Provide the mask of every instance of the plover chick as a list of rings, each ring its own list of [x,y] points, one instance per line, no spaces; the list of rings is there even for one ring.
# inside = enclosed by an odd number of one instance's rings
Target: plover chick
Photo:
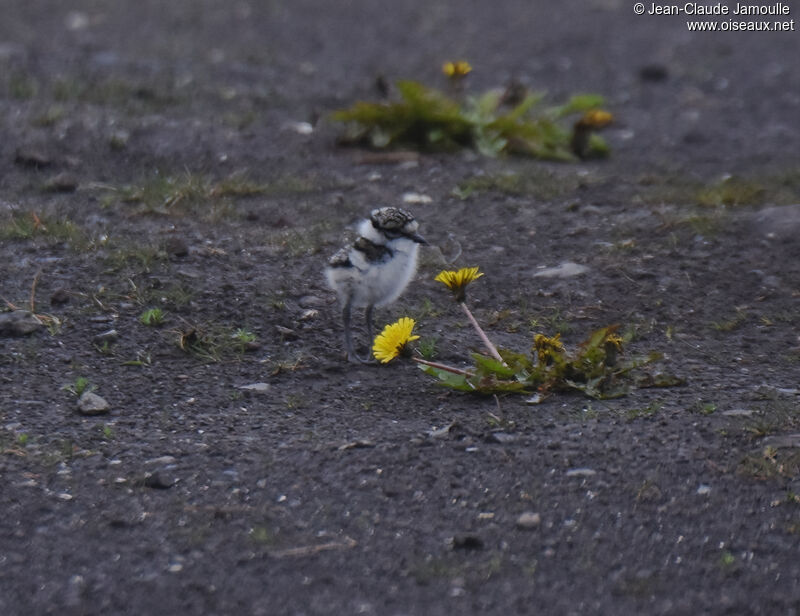
[[[359,358],[354,349],[351,328],[351,311],[353,307],[364,307],[368,338],[371,342],[373,336],[372,309],[393,303],[403,292],[416,272],[419,245],[428,243],[417,232],[419,225],[410,212],[394,207],[382,207],[372,211],[369,217],[358,224],[358,237],[353,243],[337,252],[329,261],[325,274],[330,287],[337,292],[342,308],[345,344],[348,361],[356,360],[366,363],[371,361],[368,353],[366,358]]]

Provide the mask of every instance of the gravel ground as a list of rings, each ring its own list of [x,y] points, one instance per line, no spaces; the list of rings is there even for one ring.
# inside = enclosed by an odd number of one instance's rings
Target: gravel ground
[[[0,29],[0,343],[0,613],[5,614],[629,614],[797,614],[800,610],[800,416],[798,409],[800,374],[800,64],[797,32],[688,32],[685,16],[636,15],[626,2],[336,2],[121,2],[5,0]],[[635,389],[625,397],[600,401],[562,392],[531,406],[524,396],[478,397],[447,392],[409,364],[349,365],[343,359],[339,310],[321,275],[326,260],[341,244],[347,227],[378,204],[408,207],[433,245],[463,249],[456,266],[479,265],[486,275],[470,288],[470,306],[498,345],[525,351],[534,333],[556,334],[572,348],[596,328],[616,322],[631,335],[628,354],[663,353],[658,368],[684,379],[682,387]],[[442,86],[441,62],[462,57],[474,65],[467,86],[477,92],[518,79],[555,103],[576,92],[602,93],[617,122],[604,133],[613,153],[609,159],[562,164],[461,153],[426,154],[395,164],[338,145],[330,111],[377,96],[374,80],[410,78]],[[424,340],[434,340],[438,360],[461,365],[478,341],[432,277],[443,267],[440,251],[425,249],[417,278],[399,302],[377,312],[380,324],[412,315]],[[562,276],[535,276],[566,263],[580,264]],[[143,324],[142,314],[159,308],[160,323]],[[38,322],[10,309],[34,310]],[[84,387],[100,400],[75,395]]]

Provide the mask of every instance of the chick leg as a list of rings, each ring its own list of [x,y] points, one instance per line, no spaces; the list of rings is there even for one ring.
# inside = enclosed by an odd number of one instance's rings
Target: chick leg
[[[365,312],[365,318],[367,329],[367,333],[370,347],[372,346],[374,335],[373,313],[374,307],[373,305],[367,305]]]
[[[367,364],[374,362],[371,351],[374,337],[373,314],[374,305],[367,305],[365,312],[365,318],[367,331],[368,345],[367,355],[364,358],[356,356],[359,362]]]
[[[353,346],[351,326],[351,299],[348,299],[344,304],[342,312],[346,357],[348,361],[353,361],[358,358]]]

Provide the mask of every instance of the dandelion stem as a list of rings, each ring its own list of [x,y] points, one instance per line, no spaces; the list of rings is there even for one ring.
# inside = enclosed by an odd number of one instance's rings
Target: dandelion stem
[[[472,314],[465,302],[459,302],[463,310],[478,334],[487,349],[494,359],[495,359],[505,366],[505,362],[500,355],[494,345],[489,339]]]
[[[430,361],[416,357],[410,358],[415,362],[424,365],[456,374],[462,375],[470,377],[475,375],[473,373],[465,370],[454,367],[448,365]]]

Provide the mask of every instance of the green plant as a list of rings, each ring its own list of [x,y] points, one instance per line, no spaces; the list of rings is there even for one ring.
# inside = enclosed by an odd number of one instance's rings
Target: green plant
[[[39,83],[34,77],[28,74],[19,72],[12,72],[8,79],[7,86],[8,93],[11,98],[19,100],[27,100],[35,97],[39,90]]]
[[[220,360],[220,345],[218,339],[205,328],[201,326],[190,326],[186,329],[179,332],[178,345],[183,351],[204,361],[216,362]]]
[[[73,383],[62,387],[65,390],[79,397],[84,393],[88,391],[93,391],[96,387],[86,378],[82,376],[76,378]]]
[[[470,147],[484,155],[515,154],[555,160],[573,160],[577,156],[606,154],[608,150],[602,139],[592,132],[611,121],[610,113],[596,111],[603,103],[602,97],[595,95],[576,95],[562,105],[541,109],[544,94],[528,94],[508,110],[502,90],[491,90],[479,96],[453,97],[414,81],[400,81],[395,85],[400,100],[389,102],[357,102],[352,107],[334,112],[333,119],[348,125],[341,141],[346,144],[365,144],[379,149],[399,144],[420,149],[451,150]],[[577,113],[596,114],[586,115],[570,130],[563,125],[564,118]]]
[[[572,331],[572,327],[567,319],[562,314],[560,308],[555,308],[551,314],[542,318],[542,323],[551,330],[555,331],[557,334],[566,335]]]
[[[770,401],[764,408],[745,424],[744,430],[754,438],[762,438],[769,435],[789,432],[796,429],[800,424],[796,405],[788,401],[771,399],[775,392],[763,391],[757,392]]]
[[[66,113],[65,109],[59,105],[51,105],[44,111],[38,115],[31,119],[31,123],[33,126],[40,127],[49,127],[54,125],[62,119]]]
[[[719,322],[715,321],[711,325],[716,331],[725,332],[730,332],[740,327],[744,323],[745,323],[748,317],[747,311],[741,308],[736,308],[735,314],[731,317],[725,320]]]
[[[289,410],[296,410],[302,408],[305,404],[305,399],[300,395],[290,394],[286,396],[285,401],[286,408]]]
[[[714,413],[717,409],[717,405],[711,402],[698,402],[694,407],[695,412],[705,415],[710,415]]]
[[[123,203],[141,203],[150,211],[156,213],[167,213],[178,206],[186,203],[191,204],[207,198],[211,189],[207,180],[201,176],[188,173],[179,177],[156,175],[137,185],[126,186],[115,190],[104,200],[107,205],[119,200]]]
[[[178,346],[186,353],[193,356],[202,361],[215,362],[221,361],[223,357],[242,353],[249,350],[255,350],[258,336],[244,328],[234,329],[214,324],[193,324],[186,322],[183,330],[178,331]]]
[[[144,367],[152,365],[152,361],[151,354],[146,351],[141,350],[136,352],[136,358],[132,360],[127,360],[122,363],[123,366],[129,366]]]
[[[67,439],[60,439],[58,442],[58,450],[55,455],[59,458],[64,460],[68,460],[72,459],[75,453],[78,449],[75,445],[71,439],[65,438]]]
[[[245,328],[238,328],[232,333],[231,338],[237,351],[242,352],[252,348],[255,344],[257,340],[257,335]]]
[[[145,325],[154,327],[163,324],[165,317],[165,312],[160,308],[156,307],[145,310],[139,317],[140,322]]]
[[[282,373],[292,373],[300,370],[303,366],[303,356],[298,354],[294,356],[279,359],[269,363],[269,369],[270,376],[276,376]]]
[[[41,217],[35,212],[29,212],[25,214],[14,214],[8,220],[0,225],[0,240],[30,240],[41,237],[53,243],[63,242],[69,245],[74,251],[83,251],[93,246],[93,244],[82,229],[75,223],[67,219],[52,219],[48,217]]]
[[[442,312],[428,297],[423,298],[421,306],[416,309],[416,314],[415,319],[420,320],[427,318],[435,318],[440,316]]]
[[[737,470],[740,474],[760,479],[792,478],[800,474],[800,452],[789,448],[781,449],[768,445],[756,454],[749,454],[742,459]]]
[[[163,263],[167,260],[167,254],[158,247],[147,243],[123,241],[114,241],[108,246],[109,250],[104,254],[104,261],[111,272],[119,272],[126,269],[140,269],[149,272],[157,265]]]
[[[269,545],[273,545],[276,539],[275,534],[267,528],[262,526],[257,526],[250,529],[249,534],[252,540],[258,544]]]
[[[421,339],[417,347],[420,354],[423,358],[427,360],[431,360],[435,358],[438,354],[436,348],[437,338],[425,338]]]
[[[762,202],[767,191],[763,185],[758,182],[744,180],[733,177],[729,177],[718,183],[700,190],[697,196],[698,203],[707,206],[729,206],[750,205]]]
[[[237,342],[245,344],[254,342],[258,338],[255,334],[244,328],[237,328],[232,335],[232,338]]]
[[[719,567],[725,571],[730,571],[736,567],[737,560],[734,554],[733,555],[730,551],[724,550],[720,556],[719,561]]]
[[[662,492],[657,483],[650,479],[645,479],[638,487],[636,491],[635,501],[638,503],[653,502],[660,500],[662,496]]]
[[[435,279],[448,287],[480,338],[487,354],[471,353],[475,365],[467,370],[435,362],[414,355],[409,344],[420,337],[413,335],[414,320],[405,316],[387,327],[374,339],[374,357],[385,364],[400,356],[410,357],[426,373],[443,385],[460,391],[487,394],[537,392],[536,402],[551,392],[562,390],[578,390],[591,397],[599,399],[617,397],[625,394],[632,385],[640,387],[659,387],[679,384],[681,380],[671,375],[639,373],[641,368],[659,359],[660,355],[655,352],[644,358],[624,359],[622,355],[624,339],[617,334],[617,326],[607,326],[594,331],[573,353],[568,352],[557,334],[551,337],[535,334],[530,354],[496,348],[477,322],[466,304],[466,287],[482,275],[477,268],[463,268],[458,271],[443,271]],[[648,412],[655,412],[658,407],[652,404]]]
[[[800,505],[800,494],[795,493],[790,490],[788,490],[785,497],[785,504]]]
[[[629,409],[626,413],[627,419],[632,420],[644,417],[650,417],[657,413],[663,405],[661,402],[655,401],[646,406],[647,407]]]

